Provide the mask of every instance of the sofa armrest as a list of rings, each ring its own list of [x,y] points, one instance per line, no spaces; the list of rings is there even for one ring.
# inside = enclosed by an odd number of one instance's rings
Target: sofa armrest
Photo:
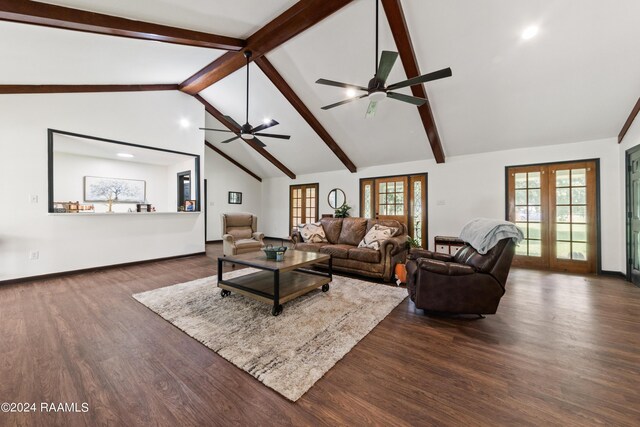
[[[408,235],[402,235],[400,236],[392,237],[388,239],[383,241],[380,245],[380,250],[383,254],[388,252],[393,256],[404,251],[407,251],[407,245]]]
[[[264,233],[262,232],[256,232],[252,233],[252,238],[257,241],[262,242],[264,238]]]
[[[290,238],[294,245],[294,246],[299,243],[303,242],[303,241],[302,237],[297,228],[293,230],[292,231]]]
[[[225,234],[222,236],[222,240],[230,243],[234,243],[234,237],[230,234]]]
[[[476,272],[472,267],[468,265],[426,258],[423,258],[417,261],[420,269],[428,272],[445,275],[454,276],[459,276],[472,274]]]
[[[418,260],[420,258],[436,259],[442,261],[449,262],[453,260],[453,255],[446,254],[440,253],[418,248],[412,248],[409,252],[408,259]]]

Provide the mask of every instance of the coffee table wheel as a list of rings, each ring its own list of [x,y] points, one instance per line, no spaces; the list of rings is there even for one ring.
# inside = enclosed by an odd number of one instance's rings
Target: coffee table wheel
[[[223,289],[220,294],[222,298],[224,298],[230,295],[232,293],[229,290]]]
[[[321,290],[322,288],[322,292],[325,292],[329,291],[330,288],[329,284],[323,284]]]
[[[283,309],[283,306],[281,305],[274,306],[276,305],[274,305],[271,312],[273,316],[277,316],[282,313]]]

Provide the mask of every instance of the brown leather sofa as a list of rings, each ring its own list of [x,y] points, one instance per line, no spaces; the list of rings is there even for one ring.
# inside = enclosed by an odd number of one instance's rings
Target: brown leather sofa
[[[505,291],[506,282],[515,251],[515,242],[511,238],[502,240],[484,255],[479,254],[474,248],[467,244],[454,255],[442,254],[413,248],[408,256],[407,266],[407,287],[409,295],[417,308],[432,312],[463,314],[494,314]]]
[[[305,243],[296,228],[292,233],[292,239],[294,243],[294,249],[306,251],[324,253],[332,255],[332,264],[333,270],[357,274],[369,277],[382,279],[388,282],[392,280],[394,270],[396,263],[404,263],[406,259],[408,238],[406,225],[394,220],[378,220],[354,217],[348,218],[322,218],[321,222],[328,242],[322,243]],[[375,224],[398,228],[395,235],[381,243],[380,250],[376,250],[368,248],[357,248],[358,244],[369,230]]]

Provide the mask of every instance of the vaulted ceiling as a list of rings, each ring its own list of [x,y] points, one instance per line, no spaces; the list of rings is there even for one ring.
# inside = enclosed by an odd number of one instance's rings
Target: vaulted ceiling
[[[511,2],[500,0],[472,1],[400,0],[419,69],[422,74],[450,66],[454,76],[425,84],[445,157],[516,148],[548,145],[617,136],[640,92],[640,25],[640,2],[633,0],[603,2],[596,0],[526,0]],[[321,77],[365,86],[374,73],[374,0],[354,0],[266,53],[267,60],[315,118],[314,129],[255,62],[251,64],[250,122],[256,126],[267,116],[281,123],[272,132],[292,135],[289,141],[262,138],[268,152],[295,175],[431,158],[435,157],[416,107],[391,100],[382,101],[374,119],[364,119],[367,103],[364,99],[325,112],[319,107],[347,98],[343,89],[314,84]],[[134,39],[11,22],[0,22],[0,55],[4,60],[0,73],[0,85],[118,85],[179,84],[225,54],[226,50]],[[293,0],[217,0],[112,0],[108,2],[86,0],[66,0],[47,3],[151,23],[244,40],[299,3]],[[244,123],[245,70],[239,69],[198,93],[202,100],[239,123]],[[228,134],[206,132],[206,140],[262,177],[283,176],[284,172],[243,141],[221,144]],[[380,49],[398,51],[384,12],[381,7]],[[399,59],[388,78],[389,83],[408,78]],[[524,41],[520,35],[528,25],[538,25],[539,35]],[[207,113],[206,126],[224,128],[214,117]],[[15,1],[0,0],[0,10]],[[327,137],[343,152],[339,157]]]

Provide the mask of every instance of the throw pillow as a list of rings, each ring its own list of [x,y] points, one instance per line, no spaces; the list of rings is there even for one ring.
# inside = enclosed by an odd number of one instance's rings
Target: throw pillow
[[[389,239],[395,234],[398,229],[396,228],[384,226],[376,224],[369,230],[363,239],[358,246],[360,248],[364,247],[369,248],[376,250],[380,250],[380,244],[385,240]]]
[[[328,242],[322,225],[319,222],[317,223],[299,224],[298,228],[304,242],[309,243],[319,243]]]

